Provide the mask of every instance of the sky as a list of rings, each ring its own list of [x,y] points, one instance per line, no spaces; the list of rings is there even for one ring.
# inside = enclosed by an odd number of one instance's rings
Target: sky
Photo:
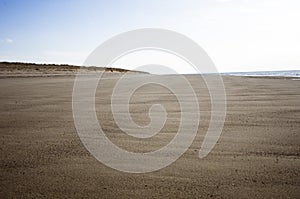
[[[219,72],[282,70],[300,70],[300,1],[296,0],[162,0],[112,0],[108,1],[78,0],[0,0],[0,61],[8,61],[69,64],[82,65],[90,53],[103,42],[118,34],[128,31],[141,28],[161,28],[171,30],[185,35],[200,45],[208,54],[215,64]],[[157,62],[148,64],[159,64],[168,62],[175,68],[181,66],[182,62],[163,54],[151,52],[148,57],[145,52],[117,61],[117,66],[127,68],[142,61]],[[182,67],[180,72],[188,74],[189,70]]]

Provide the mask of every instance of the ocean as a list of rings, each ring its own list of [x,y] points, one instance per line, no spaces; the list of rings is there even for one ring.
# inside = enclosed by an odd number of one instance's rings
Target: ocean
[[[282,71],[262,71],[244,72],[232,72],[220,73],[223,75],[227,75],[244,76],[275,76],[292,77],[299,77],[300,79],[300,70],[284,70]]]

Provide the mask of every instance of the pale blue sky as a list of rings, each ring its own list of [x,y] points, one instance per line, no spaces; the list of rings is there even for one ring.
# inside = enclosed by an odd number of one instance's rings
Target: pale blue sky
[[[179,32],[189,37],[203,47],[215,63],[219,71],[243,71],[300,69],[300,35],[300,1],[295,0],[193,0],[182,1],[178,0],[153,0],[149,1],[139,0],[100,1],[82,0],[43,0],[0,0],[0,61],[20,61],[44,63],[64,63],[81,65],[92,50],[104,41],[115,35],[127,31],[140,28],[163,28]]]

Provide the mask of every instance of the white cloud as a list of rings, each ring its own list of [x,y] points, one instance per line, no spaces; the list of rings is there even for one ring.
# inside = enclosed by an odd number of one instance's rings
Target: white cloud
[[[14,42],[13,41],[11,38],[7,38],[0,40],[1,45],[2,43],[6,44],[10,44]]]
[[[5,43],[13,43],[13,40],[9,38],[7,38],[3,41],[5,41]]]

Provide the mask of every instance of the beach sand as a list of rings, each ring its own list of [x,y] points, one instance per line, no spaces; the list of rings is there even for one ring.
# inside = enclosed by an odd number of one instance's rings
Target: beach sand
[[[201,119],[197,136],[188,151],[170,166],[151,173],[139,174],[124,173],[110,168],[96,160],[86,149],[77,135],[72,114],[72,95],[74,76],[69,74],[64,76],[31,77],[27,76],[17,77],[3,75],[0,79],[0,134],[1,138],[0,175],[0,198],[25,197],[71,198],[75,197],[108,198],[208,198],[264,198],[300,198],[300,82],[290,78],[244,77],[223,76],[227,97],[227,113],[222,135],[211,153],[203,159],[199,159],[198,153],[210,120],[210,99],[204,82],[196,75],[186,76],[193,86],[199,98]],[[148,109],[153,103],[162,103],[172,118],[157,136],[144,140],[130,137],[121,131],[116,125],[110,112],[110,97],[114,84],[119,76],[108,73],[97,90],[96,98],[97,116],[103,129],[112,142],[129,151],[144,152],[158,149],[169,142],[177,131],[180,114],[178,103],[170,91],[160,86],[149,85],[142,88],[132,97],[130,109],[133,118],[140,126],[149,123]],[[161,78],[169,78],[172,76],[161,76]]]

